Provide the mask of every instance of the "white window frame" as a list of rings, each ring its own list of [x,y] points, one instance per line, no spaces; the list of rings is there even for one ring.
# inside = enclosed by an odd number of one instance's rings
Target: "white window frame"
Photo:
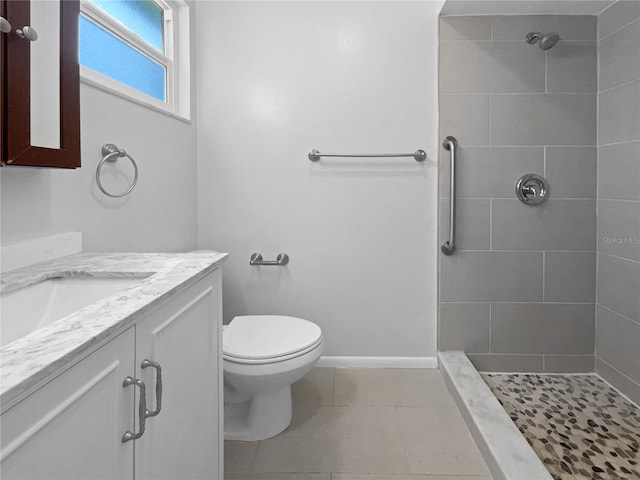
[[[164,32],[164,53],[158,51],[120,22],[104,12],[100,8],[86,0],[81,0],[81,14],[134,49],[166,68],[166,82],[165,103],[139,90],[122,83],[108,76],[80,64],[81,81],[116,95],[178,118],[190,120],[190,99],[189,8],[184,0],[152,0],[163,10]]]

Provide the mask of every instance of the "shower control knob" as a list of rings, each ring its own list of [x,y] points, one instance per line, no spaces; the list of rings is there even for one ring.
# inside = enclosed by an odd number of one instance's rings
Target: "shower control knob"
[[[518,199],[523,203],[530,206],[538,205],[545,201],[549,195],[549,185],[546,179],[539,175],[535,174],[525,174],[516,182],[516,194]]]

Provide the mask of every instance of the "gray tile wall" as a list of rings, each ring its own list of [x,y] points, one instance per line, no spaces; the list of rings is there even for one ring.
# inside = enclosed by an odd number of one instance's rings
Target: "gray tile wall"
[[[618,1],[598,16],[599,43],[599,93],[598,143],[597,246],[597,298],[595,340],[596,371],[633,400],[640,403],[640,1]]]
[[[440,25],[440,136],[453,135],[459,140],[458,178],[458,251],[451,257],[440,256],[439,350],[464,349],[479,369],[496,371],[565,372],[594,371],[594,356],[596,271],[597,133],[597,35],[595,16],[488,16],[482,17],[442,17]],[[543,174],[550,183],[551,199],[539,207],[525,206],[515,198],[515,181],[526,172]],[[441,242],[447,238],[449,153],[440,149],[440,194]],[[524,37],[530,31],[558,31],[563,40],[546,54],[535,45],[525,44]],[[608,189],[619,192],[616,174],[608,172]],[[613,151],[617,164],[624,166],[630,162],[621,151]],[[634,191],[635,185],[624,175],[620,175],[626,191]]]

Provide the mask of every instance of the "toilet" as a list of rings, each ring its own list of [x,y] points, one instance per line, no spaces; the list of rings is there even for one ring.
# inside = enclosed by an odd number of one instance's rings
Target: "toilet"
[[[312,322],[294,317],[270,315],[236,316],[223,330],[224,410],[224,440],[256,441],[272,437],[285,430],[290,423],[292,415],[291,384],[300,379],[313,368],[323,352],[323,339],[321,329]]]

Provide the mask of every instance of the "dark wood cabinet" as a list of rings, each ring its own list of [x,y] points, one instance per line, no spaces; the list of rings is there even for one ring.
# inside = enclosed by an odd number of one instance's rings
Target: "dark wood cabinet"
[[[2,129],[1,164],[6,165],[71,168],[80,167],[80,106],[78,49],[79,7],[79,0],[60,0],[59,5],[60,19],[59,44],[42,39],[33,42],[19,36],[17,30],[27,26],[33,26],[37,32],[38,27],[31,24],[31,2],[23,0],[0,0],[1,15],[13,25],[11,31],[6,34],[1,34],[0,57],[2,68],[2,106]],[[59,71],[51,73],[59,76],[59,145],[54,148],[32,145],[32,116],[38,109],[32,109],[31,73],[31,48],[38,41],[46,41],[46,48],[59,49]]]
[[[4,165],[5,155],[5,97],[5,70],[6,72],[5,63],[5,38],[7,34],[3,32],[0,32],[0,166]],[[0,0],[0,17],[4,19],[6,15],[5,10],[5,1]]]

